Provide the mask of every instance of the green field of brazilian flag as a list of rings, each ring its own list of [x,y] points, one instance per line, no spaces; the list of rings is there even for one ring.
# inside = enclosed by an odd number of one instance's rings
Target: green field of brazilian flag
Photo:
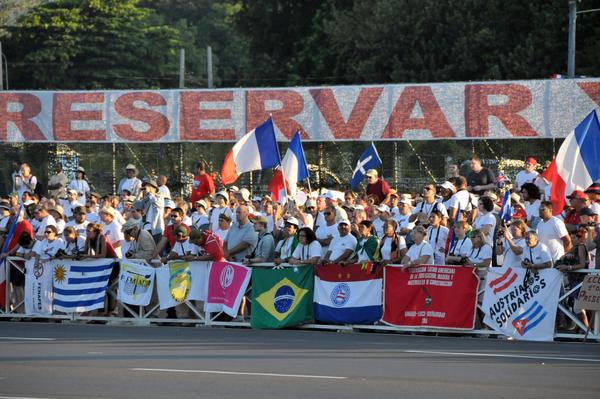
[[[295,268],[271,269],[253,268],[252,273],[252,300],[251,323],[252,328],[269,329],[275,329],[295,326],[313,320],[313,306],[314,272],[312,266],[302,266]]]

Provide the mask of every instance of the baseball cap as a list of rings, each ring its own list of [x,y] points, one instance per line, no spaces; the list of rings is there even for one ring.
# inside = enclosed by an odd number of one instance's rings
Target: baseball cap
[[[598,214],[591,208],[585,208],[581,210],[580,213],[581,216],[594,216]]]
[[[297,218],[293,217],[288,217],[290,218],[285,219],[284,223],[287,224],[291,224],[296,226],[297,227],[299,226],[299,222]]]
[[[589,198],[583,191],[579,190],[575,190],[568,196],[566,197],[569,199],[580,199],[584,200]]]
[[[338,222],[338,226],[343,225],[341,224],[345,224],[349,226],[351,225],[350,221],[346,219],[343,219]]]
[[[365,175],[368,176],[373,176],[377,177],[378,175],[378,174],[377,170],[373,169],[369,169]]]
[[[449,181],[445,181],[439,186],[442,188],[447,189],[453,192],[457,191],[456,190],[455,186],[450,182]]]
[[[378,205],[377,210],[380,212],[388,212],[389,214],[390,210],[390,209],[387,205],[383,204],[379,206]]]

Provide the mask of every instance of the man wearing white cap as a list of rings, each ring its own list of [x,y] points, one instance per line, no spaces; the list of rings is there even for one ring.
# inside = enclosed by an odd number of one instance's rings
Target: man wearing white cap
[[[140,179],[136,177],[137,175],[137,168],[132,164],[128,164],[125,169],[126,175],[119,183],[117,192],[120,196],[124,189],[128,190],[131,194],[137,198],[139,196],[142,183]]]
[[[336,263],[350,259],[353,255],[357,244],[357,240],[350,232],[350,222],[347,220],[338,221],[338,229],[339,235],[333,238],[325,255],[321,260],[321,264]]]
[[[54,170],[55,174],[51,176],[48,182],[48,187],[49,193],[51,197],[61,197],[65,194],[65,189],[68,183],[68,178],[63,172],[63,168],[61,163],[56,163],[54,166]]]
[[[192,226],[197,229],[201,229],[209,226],[209,218],[207,212],[208,206],[204,200],[197,200],[194,204],[195,211],[191,215],[192,222]]]
[[[142,204],[144,212],[142,228],[150,233],[157,242],[162,235],[165,227],[164,216],[164,199],[162,193],[158,193],[158,185],[156,181],[152,180],[149,180],[145,182],[144,181],[142,190],[144,194],[142,200]]]
[[[379,239],[382,239],[385,234],[384,227],[385,223],[390,216],[391,211],[389,207],[385,204],[381,204],[376,208],[378,213],[378,217],[373,221],[373,225],[376,234]]]
[[[412,214],[412,202],[409,198],[403,197],[400,201],[398,206],[399,212],[395,215],[394,219],[397,223],[397,232],[402,235],[406,235],[410,233],[410,230],[414,227],[414,223],[411,223],[409,220]]]
[[[101,209],[99,213],[102,221],[102,232],[105,237],[110,240],[117,256],[120,258],[122,257],[122,250],[121,246],[124,239],[122,231],[122,226],[115,219],[115,212],[114,208],[110,207],[106,207]]]
[[[379,178],[377,170],[371,169],[367,171],[366,175],[368,182],[366,189],[367,195],[376,197],[375,205],[382,203],[387,203],[389,200],[391,192],[389,184],[381,178]]]
[[[298,244],[298,238],[297,233],[299,225],[299,221],[294,217],[288,217],[284,222],[284,227],[282,231],[282,236],[275,249],[274,262],[276,265],[283,262],[287,262],[293,253]]]

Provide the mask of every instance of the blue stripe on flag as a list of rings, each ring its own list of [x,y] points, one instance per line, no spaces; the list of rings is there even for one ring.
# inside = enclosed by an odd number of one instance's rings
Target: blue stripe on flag
[[[108,270],[112,270],[114,263],[109,263],[111,264],[96,266],[84,266],[86,265],[78,266],[71,266],[70,269],[71,272],[98,272]]]
[[[297,160],[298,164],[298,175],[297,177],[298,181],[302,181],[309,177],[309,173],[302,145],[300,134],[299,132],[296,132],[289,145],[289,148],[295,156]]]
[[[523,332],[523,335],[527,333],[530,330],[534,328],[546,317],[547,313],[545,310],[544,313],[536,320],[532,322],[527,324],[526,327]]]
[[[77,301],[66,301],[60,300],[55,298],[53,302],[54,306],[60,306],[66,308],[71,308],[84,307],[98,304],[104,302],[104,296],[102,296],[97,299]]]
[[[538,305],[538,306],[533,313],[529,316],[528,317],[529,320],[533,320],[539,313],[543,311],[543,307],[540,305]]]
[[[268,120],[256,128],[254,133],[260,157],[261,165],[262,170],[280,165],[281,161],[280,155],[275,135],[273,123],[271,117]]]
[[[92,283],[107,282],[110,276],[110,275],[106,274],[108,275],[103,275],[94,277],[78,278],[69,278],[68,280],[68,284],[83,284]]]
[[[596,112],[593,110],[575,129],[575,137],[579,146],[579,149],[581,157],[589,174],[593,181],[600,179],[600,124]]]
[[[106,287],[101,287],[81,289],[63,289],[56,287],[54,287],[54,292],[55,294],[64,295],[75,295],[73,296],[82,295],[100,293],[102,293],[106,291]]]
[[[523,319],[528,318],[528,314],[532,312],[539,304],[538,301],[535,301],[529,308],[515,319],[515,320],[519,320]]]
[[[314,307],[315,319],[325,322],[341,324],[372,324],[380,320],[383,313],[383,309],[382,305],[367,306],[363,307],[341,308],[336,308],[314,303]]]

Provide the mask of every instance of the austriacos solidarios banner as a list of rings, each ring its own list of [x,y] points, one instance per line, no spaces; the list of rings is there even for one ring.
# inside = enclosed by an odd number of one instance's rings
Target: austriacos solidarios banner
[[[551,138],[564,137],[592,110],[600,106],[600,79],[579,79],[575,80],[545,80],[401,85],[344,86],[261,89],[166,90],[152,91],[0,91],[0,142],[209,142],[234,141],[272,115],[280,142],[289,140],[296,131],[300,130],[304,141],[352,140],[357,141],[389,140]]]
[[[543,341],[553,341],[556,314],[562,278],[562,274],[555,269],[545,269],[535,273],[523,268],[499,267],[488,268],[486,280],[483,307],[485,314],[484,322],[494,330],[500,333],[517,339]]]

